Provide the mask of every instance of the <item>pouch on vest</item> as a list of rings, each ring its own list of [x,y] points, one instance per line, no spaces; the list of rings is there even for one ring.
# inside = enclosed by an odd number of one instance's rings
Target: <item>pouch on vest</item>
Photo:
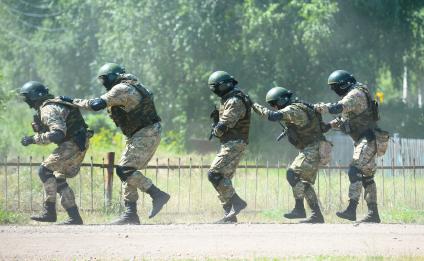
[[[383,156],[385,153],[387,149],[390,137],[389,132],[376,128],[375,130],[376,144],[377,148],[376,149],[376,153],[378,157]]]
[[[332,143],[326,140],[321,140],[319,146],[320,164],[321,165],[327,165],[331,160],[331,153],[333,145]]]
[[[87,131],[85,129],[81,129],[74,135],[73,140],[76,144],[80,150],[80,151],[84,151],[86,149],[87,135]]]

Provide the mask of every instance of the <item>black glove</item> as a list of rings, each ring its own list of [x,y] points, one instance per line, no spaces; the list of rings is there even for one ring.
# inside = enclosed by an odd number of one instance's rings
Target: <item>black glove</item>
[[[33,144],[35,143],[34,136],[24,136],[21,140],[21,144],[24,146],[29,146],[27,145]]]
[[[59,96],[59,98],[63,101],[71,103],[73,103],[73,101],[74,99],[70,97],[66,96]]]

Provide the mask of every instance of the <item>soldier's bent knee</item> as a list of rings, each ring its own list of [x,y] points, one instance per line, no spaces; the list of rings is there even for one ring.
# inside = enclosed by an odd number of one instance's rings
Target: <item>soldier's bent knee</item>
[[[57,181],[57,193],[61,194],[63,190],[67,188],[68,186],[69,188],[68,182],[67,184],[66,179],[60,178],[58,178]]]
[[[223,179],[223,176],[219,173],[214,172],[212,171],[208,171],[208,179],[212,184],[215,187],[217,187],[222,179]]]
[[[293,188],[300,180],[299,178],[296,174],[293,170],[294,169],[288,169],[286,174],[288,175],[286,177],[288,182]]]
[[[360,170],[356,167],[354,166],[350,166],[348,172],[348,176],[351,183],[354,183],[358,181],[362,180],[362,174]]]
[[[40,166],[39,169],[38,174],[42,182],[45,183],[48,179],[54,177],[52,178],[56,177],[53,175],[53,171],[52,171],[49,169],[43,166]]]
[[[374,176],[371,176],[367,177],[363,177],[362,180],[362,184],[364,188],[365,188],[370,185],[373,185],[371,184],[375,183],[374,178]]]
[[[122,166],[117,166],[116,168],[116,172],[118,176],[121,180],[123,182],[125,182],[128,178],[128,177],[132,175],[132,173],[136,171],[136,169],[132,167]]]

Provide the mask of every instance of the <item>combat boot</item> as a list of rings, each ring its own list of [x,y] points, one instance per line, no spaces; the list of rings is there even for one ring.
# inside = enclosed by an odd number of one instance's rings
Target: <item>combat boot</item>
[[[33,220],[41,222],[56,222],[57,218],[56,209],[56,203],[54,202],[45,202],[43,206],[43,208],[42,212],[38,215],[34,215],[30,217]]]
[[[312,212],[310,217],[306,219],[300,221],[299,223],[308,223],[312,224],[321,223],[325,223],[324,218],[321,212],[319,205],[316,205],[311,207]]]
[[[216,222],[214,223],[220,224],[237,223],[237,216],[233,215],[235,216],[227,217],[227,216],[230,212],[232,208],[232,204],[231,203],[227,203],[223,205],[224,213],[224,217]]]
[[[306,212],[304,206],[304,200],[302,199],[296,199],[295,201],[295,205],[294,209],[291,212],[284,214],[284,217],[289,219],[306,218]]]
[[[336,212],[336,214],[338,217],[352,221],[356,221],[356,211],[358,203],[358,201],[351,199],[349,200],[349,204],[346,210],[342,211]]]
[[[83,221],[79,213],[78,208],[79,207],[76,206],[66,209],[67,213],[68,213],[69,219],[64,221],[60,223],[57,224],[60,225],[82,225],[83,223]]]
[[[369,204],[368,205],[368,214],[361,220],[357,222],[359,223],[379,223],[381,222],[378,211],[377,204],[375,203],[371,203]]]
[[[239,197],[237,193],[234,193],[234,194],[229,201],[232,206],[230,211],[226,216],[227,219],[234,217],[240,213],[240,211],[246,208],[247,204],[244,200]]]
[[[137,203],[135,202],[130,202],[124,201],[125,207],[125,212],[116,220],[110,223],[110,225],[139,225],[140,223],[139,217],[137,213]]]
[[[149,219],[154,217],[155,215],[159,213],[165,204],[169,201],[170,197],[170,195],[162,191],[152,184],[150,188],[146,191],[151,197],[152,199],[152,209],[150,213],[149,214]]]

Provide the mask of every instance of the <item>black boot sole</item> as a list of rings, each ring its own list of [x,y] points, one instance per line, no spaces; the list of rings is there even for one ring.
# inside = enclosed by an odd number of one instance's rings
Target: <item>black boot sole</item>
[[[283,218],[291,219],[295,219],[306,218],[306,213],[303,215],[292,215],[288,213],[283,215],[285,217]]]
[[[336,215],[340,218],[352,221],[356,221],[356,217],[346,216],[340,212],[336,212]]]
[[[30,219],[38,222],[45,222],[52,223],[57,221],[57,218],[51,219],[42,219],[40,218],[30,217]]]

